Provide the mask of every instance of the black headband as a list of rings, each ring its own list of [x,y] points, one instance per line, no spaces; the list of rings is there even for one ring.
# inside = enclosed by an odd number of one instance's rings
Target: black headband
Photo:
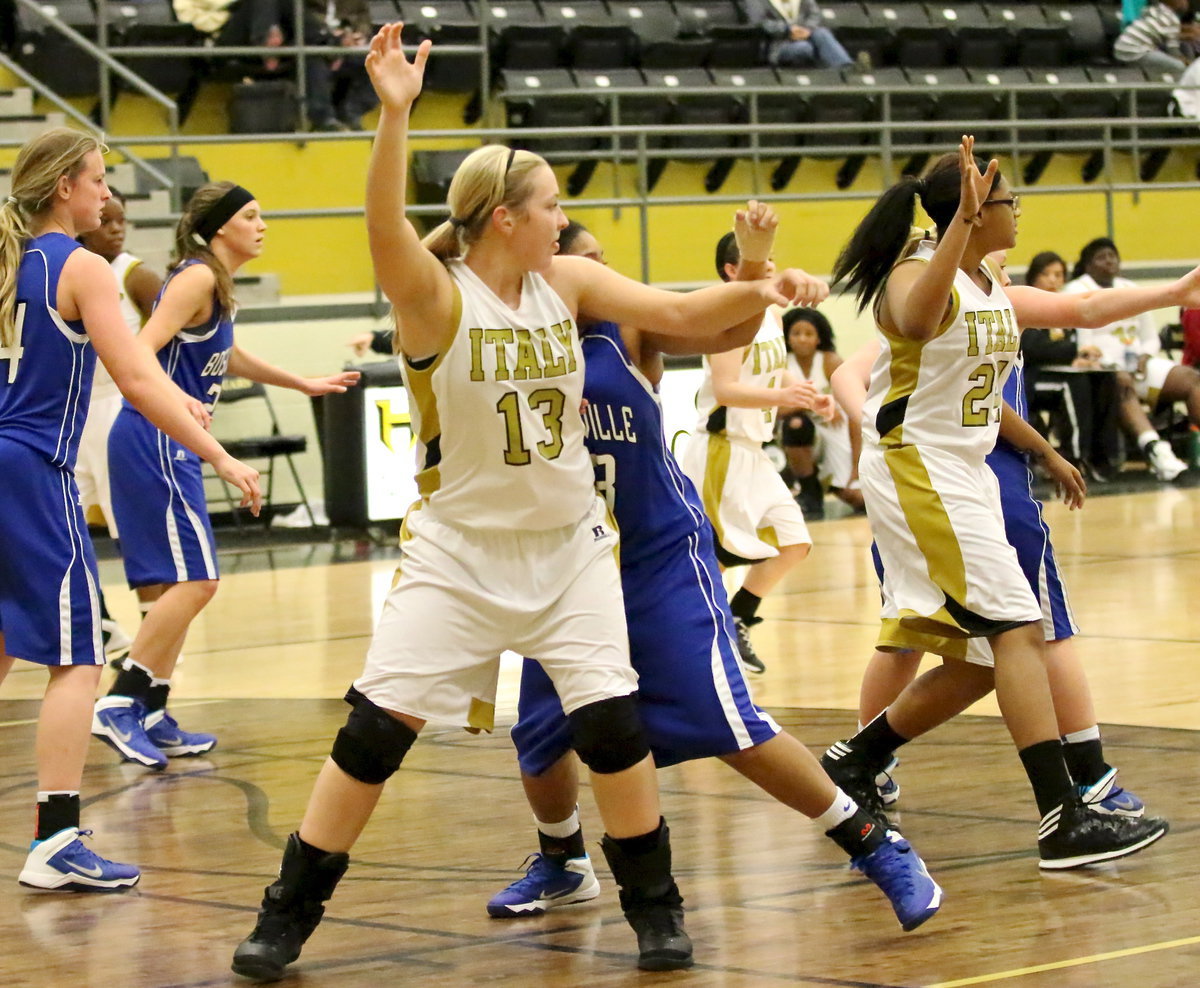
[[[241,186],[235,185],[210,207],[206,213],[197,221],[193,232],[205,245],[209,244],[216,233],[224,224],[255,198],[250,192]]]

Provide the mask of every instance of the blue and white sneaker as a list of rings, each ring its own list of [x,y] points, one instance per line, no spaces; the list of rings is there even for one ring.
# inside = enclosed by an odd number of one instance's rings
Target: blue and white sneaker
[[[900,786],[891,773],[899,766],[898,758],[893,756],[888,764],[875,777],[875,783],[881,804],[886,807],[895,804],[900,796]]]
[[[881,888],[890,901],[902,928],[907,932],[915,929],[934,915],[940,907],[944,893],[929,874],[923,861],[907,841],[895,830],[887,830],[885,842],[868,855],[852,859],[851,866],[860,871]]]
[[[1115,784],[1117,769],[1111,768],[1092,786],[1079,786],[1079,792],[1084,804],[1098,813],[1135,818],[1144,817],[1145,805],[1140,798]]]
[[[218,740],[213,734],[183,731],[171,715],[164,709],[147,714],[144,721],[145,734],[161,753],[169,757],[194,756],[208,752],[216,746]]]
[[[540,853],[536,853],[526,859],[529,863],[525,876],[495,895],[487,904],[487,913],[494,918],[511,918],[543,915],[547,909],[594,899],[599,895],[600,887],[588,856],[567,859],[561,867]]]
[[[92,831],[69,827],[60,831],[45,840],[33,842],[25,864],[19,875],[19,883],[27,887],[48,890],[88,892],[104,892],[121,891],[136,885],[140,877],[139,869],[135,866],[108,861],[91,851],[80,839],[91,835]]]
[[[96,702],[91,733],[114,749],[124,759],[155,769],[161,769],[167,766],[167,756],[148,738],[144,724],[145,710],[143,703],[135,698],[119,696],[106,696]]]

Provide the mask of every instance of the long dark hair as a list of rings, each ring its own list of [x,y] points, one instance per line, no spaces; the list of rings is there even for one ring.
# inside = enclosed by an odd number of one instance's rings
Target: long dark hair
[[[559,244],[558,254],[562,255],[566,255],[571,253],[571,248],[580,235],[588,232],[587,228],[582,224],[574,220],[569,220],[567,225],[564,229],[560,231],[558,240]]]
[[[1112,249],[1119,256],[1119,251],[1112,239],[1105,237],[1098,237],[1087,243],[1081,251],[1080,255],[1071,273],[1071,278],[1076,279],[1084,275],[1095,254],[1106,248]]]
[[[797,321],[805,321],[814,327],[818,338],[817,350],[821,352],[835,352],[836,348],[833,328],[827,317],[817,309],[798,307],[787,310],[782,317],[782,325],[786,339],[791,328]]]
[[[1035,255],[1031,260],[1025,274],[1025,285],[1034,286],[1038,278],[1047,268],[1056,263],[1061,265],[1065,275],[1067,268],[1066,262],[1060,255],[1053,251],[1044,251]]]
[[[877,296],[895,263],[902,256],[915,220],[915,201],[919,198],[922,207],[934,222],[941,236],[953,219],[959,205],[961,194],[961,180],[958,164],[958,152],[943,155],[933,163],[923,177],[905,176],[883,193],[859,225],[839,255],[833,273],[835,284],[846,282],[842,290],[853,292],[858,302],[858,312],[863,311]],[[986,169],[986,164],[976,157],[975,162],[982,174]],[[992,188],[1002,179],[997,169]]]

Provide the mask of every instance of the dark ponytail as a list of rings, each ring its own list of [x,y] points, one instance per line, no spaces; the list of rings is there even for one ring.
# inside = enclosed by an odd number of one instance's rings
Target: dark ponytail
[[[941,237],[958,211],[961,194],[958,153],[954,152],[937,159],[922,178],[906,176],[882,194],[838,256],[833,275],[835,284],[845,283],[842,291],[851,291],[857,299],[859,313],[872,303],[882,288],[893,266],[902,256],[909,241],[915,217],[915,202],[918,197],[923,208],[936,225]],[[992,188],[1002,177],[997,170]],[[982,174],[986,166],[975,160]]]

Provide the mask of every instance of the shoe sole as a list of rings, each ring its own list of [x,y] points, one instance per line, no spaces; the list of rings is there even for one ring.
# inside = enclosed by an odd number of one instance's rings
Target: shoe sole
[[[1164,823],[1163,827],[1153,834],[1132,845],[1110,851],[1059,859],[1040,859],[1039,868],[1045,870],[1066,870],[1082,867],[1091,864],[1114,860],[1131,855],[1147,847],[1160,839],[1169,831],[1169,824]]]
[[[935,894],[930,903],[919,916],[901,924],[902,929],[906,932],[910,932],[916,929],[934,916],[939,910],[942,903],[944,894],[942,888],[935,883]]]
[[[590,901],[598,897],[600,893],[600,884],[596,881],[592,887],[578,890],[567,897],[523,903],[494,905],[488,903],[487,912],[490,917],[498,919],[513,919],[537,917],[543,915],[550,909]]]
[[[83,881],[76,881],[73,876],[65,875],[60,876],[61,880],[56,884],[45,884],[37,881],[35,876],[22,872],[18,879],[20,885],[29,889],[42,892],[116,893],[127,891],[140,882],[140,874],[131,879],[119,879],[106,884],[93,884]]]
[[[282,979],[286,971],[286,967],[279,967],[257,958],[239,960],[235,958],[230,969],[237,975],[259,982],[272,982]]]
[[[158,750],[169,758],[196,756],[210,752],[217,746],[217,741],[212,741],[214,742],[201,745],[178,745],[166,747],[159,747]]]
[[[679,970],[689,968],[694,965],[694,959],[692,955],[685,955],[673,954],[669,955],[662,955],[640,956],[637,966],[640,970],[657,971]]]
[[[161,762],[151,762],[123,747],[106,733],[102,731],[97,731],[94,726],[91,735],[106,744],[126,761],[137,764],[155,770],[165,769],[167,764],[166,758]]]

